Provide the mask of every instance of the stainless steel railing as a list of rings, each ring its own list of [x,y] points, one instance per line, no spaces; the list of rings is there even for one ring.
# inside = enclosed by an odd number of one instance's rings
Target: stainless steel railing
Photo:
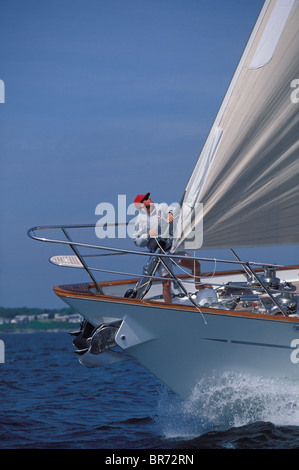
[[[127,254],[150,257],[157,257],[156,253],[124,249],[89,243],[84,243],[73,240],[70,235],[69,231],[73,229],[95,229],[95,224],[77,224],[75,225],[60,225],[40,226],[32,227],[27,231],[27,235],[31,238],[38,241],[69,246],[82,265],[94,284],[98,292],[103,294],[102,290],[94,276],[93,272],[97,271],[122,275],[127,275],[136,277],[141,276],[131,273],[126,273],[118,271],[113,271],[105,269],[93,268],[86,263],[85,258],[91,255],[81,255],[79,248],[86,248],[94,250],[102,250],[110,252],[109,254]],[[244,270],[245,275],[251,274],[257,281],[263,289],[277,306],[283,315],[286,315],[280,305],[267,287],[260,279],[252,267],[268,267],[272,266],[277,267],[283,267],[280,265],[271,264],[262,262],[250,262],[240,260],[232,249],[231,251],[237,259],[233,260],[210,258],[194,256],[189,256],[189,260],[223,263],[242,266]],[[37,231],[60,230],[65,239],[57,239],[39,236],[35,235]],[[109,224],[101,224],[102,227],[126,225],[131,224],[129,223]],[[171,258],[178,261],[182,258],[180,255],[171,254]],[[159,258],[169,257],[169,253],[159,253]],[[102,254],[98,256],[106,256]],[[163,279],[157,277],[155,279]]]

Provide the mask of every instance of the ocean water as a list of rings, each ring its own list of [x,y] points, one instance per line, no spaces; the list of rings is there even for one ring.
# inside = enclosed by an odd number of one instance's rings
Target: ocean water
[[[88,369],[79,364],[77,356],[73,353],[72,338],[66,333],[7,334],[0,336],[5,345],[5,363],[0,363],[0,449],[108,449],[112,450],[131,449],[171,449],[179,451],[205,449],[299,449],[299,381],[268,380],[241,374],[227,373],[198,383],[188,401],[183,401],[133,360],[116,364],[108,368]]]

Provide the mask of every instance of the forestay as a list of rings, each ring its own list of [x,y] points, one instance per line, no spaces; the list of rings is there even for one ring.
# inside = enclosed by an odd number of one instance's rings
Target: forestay
[[[199,244],[190,242],[191,233],[202,224],[201,215],[196,215],[194,223],[188,223],[197,203],[203,203],[203,248],[275,245],[299,243],[299,103],[292,99],[293,87],[299,77],[299,0],[266,0],[214,123],[187,186],[182,201],[185,207],[182,223],[187,225],[176,247],[200,248]]]

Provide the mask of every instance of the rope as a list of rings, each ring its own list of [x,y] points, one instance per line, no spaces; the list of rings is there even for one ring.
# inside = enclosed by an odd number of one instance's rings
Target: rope
[[[196,277],[194,274],[194,278],[193,277],[193,275],[192,275],[181,266],[169,255],[171,260],[175,266],[176,266],[185,274],[189,276],[187,277],[193,278],[194,280],[194,282]],[[207,273],[205,276],[202,276],[201,274],[201,278],[212,277],[214,277],[216,271],[217,261],[215,257],[214,259],[214,269],[212,274],[211,275]],[[159,243],[158,239],[156,237],[155,239],[157,244],[162,251],[166,256],[169,253],[165,252],[165,251]],[[197,259],[193,259],[194,265],[194,272],[195,274],[195,266],[196,260]],[[194,258],[195,258],[195,251],[193,257]],[[200,284],[203,284],[201,281]]]
[[[194,305],[201,315],[205,324],[206,326],[207,324],[207,322],[202,312],[197,304],[193,300],[188,292],[187,291],[187,295],[191,303]],[[164,254],[167,254],[164,249],[163,249],[159,243],[158,239],[156,237],[156,241],[161,250]],[[181,281],[178,281],[178,279],[173,275],[176,279],[178,283],[181,284]],[[181,268],[177,263],[173,263],[176,265],[180,268]],[[171,261],[173,262],[172,258],[170,256]],[[188,272],[186,273],[191,277]],[[185,290],[184,287],[183,290]],[[194,261],[195,263],[195,260]],[[182,286],[181,287],[182,289]]]

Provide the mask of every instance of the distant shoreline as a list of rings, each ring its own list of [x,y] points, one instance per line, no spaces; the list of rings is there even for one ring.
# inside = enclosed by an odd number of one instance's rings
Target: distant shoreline
[[[0,325],[0,335],[3,334],[26,333],[30,334],[42,332],[62,332],[69,333],[79,329],[80,323],[60,322],[48,322],[52,324],[45,325],[46,322],[38,322],[39,324],[36,324],[37,322],[33,322],[36,323],[33,325],[29,323],[24,325],[18,324],[6,324]]]
[[[0,334],[21,333],[52,332],[68,332],[77,331],[83,319],[83,317],[68,307],[57,310],[58,309],[46,309],[22,307],[8,308],[0,307]]]
[[[72,332],[73,330],[56,329],[46,330],[36,330],[32,329],[28,330],[15,329],[15,330],[4,331],[0,330],[0,339],[2,335],[21,334],[26,334],[45,333],[63,333],[67,334]]]

